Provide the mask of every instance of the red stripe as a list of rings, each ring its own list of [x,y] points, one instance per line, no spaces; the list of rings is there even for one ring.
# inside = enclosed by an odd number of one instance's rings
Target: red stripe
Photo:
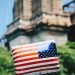
[[[34,55],[38,55],[38,52],[32,52],[34,53],[25,54],[19,55],[14,57],[14,59],[21,58],[21,57],[25,57]]]
[[[27,46],[16,48],[15,48],[11,51],[14,52],[16,50],[24,48],[28,48],[37,47],[35,45],[31,45],[29,46],[28,44]]]
[[[17,65],[14,66],[17,67],[24,65],[25,66],[34,64],[43,63],[47,62],[58,61],[58,58],[53,58],[55,59],[50,59],[40,60],[39,58],[39,61],[30,62]],[[18,63],[18,62],[17,61],[17,63]]]
[[[37,72],[48,70],[56,70],[60,68],[58,67],[54,68],[49,68],[45,69],[37,70],[32,71],[23,73],[16,73],[16,75],[20,75],[32,73]]]
[[[40,68],[41,69],[43,67],[49,67],[54,66],[59,64],[57,63],[53,63],[55,64],[47,64],[43,65],[43,64],[39,66],[40,65],[31,67],[28,68],[16,69],[16,71],[24,71],[29,70],[35,68]]]
[[[22,50],[17,52],[13,52],[13,56],[14,55],[21,53],[33,51],[37,51],[37,48],[33,48],[26,50]]]
[[[31,58],[27,58],[20,60],[14,61],[14,63],[17,63],[26,61],[38,59],[38,56]]]

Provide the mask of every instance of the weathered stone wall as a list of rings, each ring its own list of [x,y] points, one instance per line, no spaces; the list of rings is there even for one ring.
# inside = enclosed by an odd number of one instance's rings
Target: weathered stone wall
[[[54,13],[58,14],[62,13],[62,5],[61,0],[15,0],[14,3],[14,14],[13,12],[14,16],[14,19],[21,18],[27,20],[32,19],[30,18],[34,18],[34,16],[38,16],[41,12],[51,14],[49,13]]]
[[[9,44],[10,44],[10,48],[14,46],[19,45],[30,43],[30,38],[26,36],[22,35],[20,35],[10,41]],[[14,35],[13,34],[13,36],[14,36]]]
[[[53,8],[53,12],[57,14],[62,14],[63,13],[62,4],[62,0],[53,0]],[[52,0],[51,0],[51,1],[52,1]]]
[[[36,25],[40,25],[40,23],[42,23],[48,27],[52,26],[50,25],[61,26],[69,26],[70,24],[69,16],[64,16],[64,13],[63,13],[61,0],[14,0],[14,13],[13,11],[14,16],[14,20],[19,19],[17,18],[21,18],[18,20],[13,22],[8,28],[7,34],[6,35],[10,37],[5,37],[8,39],[14,36],[15,34],[14,32],[18,30],[18,29],[24,32],[24,31],[32,33],[31,32],[38,26]],[[45,31],[41,31],[41,32],[33,36],[30,36],[30,37],[26,35],[18,35],[10,41],[7,41],[10,43],[10,47],[13,46],[21,44],[23,44],[26,43],[24,44],[30,43],[43,41],[46,40],[44,41],[48,40],[55,39],[56,43],[59,44],[64,44],[67,40],[67,34],[58,32],[54,32],[46,30]],[[12,36],[10,35],[13,34]],[[19,34],[19,31],[18,32]]]
[[[56,44],[61,45],[67,42],[67,34],[58,32],[57,33],[52,31],[42,31],[40,32],[36,35],[30,36],[24,35],[20,35],[16,37],[16,38],[11,40],[9,43],[10,43],[10,47],[19,45],[26,44],[34,43],[43,41],[54,40],[56,41]]]
[[[28,20],[32,17],[32,0],[23,0],[23,19]]]
[[[42,12],[45,13],[50,13],[51,11],[51,7],[53,7],[49,4],[51,4],[50,0],[41,0],[42,2],[41,1],[42,8]]]
[[[34,17],[40,15],[41,11],[42,11],[41,8],[41,0],[15,0],[14,5],[14,14],[13,12],[14,16],[14,20],[16,20],[18,18],[25,19],[23,20],[28,20],[32,18],[36,18]]]
[[[48,31],[43,31],[41,32],[37,35],[33,37],[33,42],[46,41],[51,40],[55,40],[56,42],[56,44],[61,45],[67,42],[67,34],[65,34],[60,32]]]
[[[14,21],[18,19],[19,18],[23,18],[23,0],[14,0],[14,4],[13,13],[13,17]]]
[[[38,16],[40,16],[42,12],[41,5],[41,0],[32,0],[32,19],[34,19]]]
[[[63,13],[62,6],[62,0],[42,0],[41,4],[42,2],[42,11],[45,13],[51,14],[49,13],[62,14]]]

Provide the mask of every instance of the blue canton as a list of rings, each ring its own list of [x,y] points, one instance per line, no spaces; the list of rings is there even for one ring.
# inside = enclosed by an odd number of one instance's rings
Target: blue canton
[[[39,58],[45,58],[52,57],[56,57],[57,56],[57,52],[56,45],[55,43],[50,43],[50,44],[47,50],[40,51],[38,52],[39,54]]]

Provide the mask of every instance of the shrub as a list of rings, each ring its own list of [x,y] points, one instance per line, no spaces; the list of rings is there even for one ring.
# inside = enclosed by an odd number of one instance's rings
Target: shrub
[[[72,42],[68,41],[67,44],[70,48],[75,49],[75,42]]]
[[[13,67],[13,62],[11,54],[8,52],[6,48],[4,48],[0,47],[0,75],[15,75],[14,72],[14,67],[13,69],[14,65]]]

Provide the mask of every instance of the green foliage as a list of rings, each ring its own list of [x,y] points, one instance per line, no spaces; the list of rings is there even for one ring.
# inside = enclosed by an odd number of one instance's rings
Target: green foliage
[[[71,41],[67,42],[67,44],[70,48],[75,49],[75,42],[69,42]]]
[[[60,59],[61,68],[60,69],[61,69],[61,72],[56,74],[48,74],[48,75],[75,75],[75,50],[73,46],[72,47],[70,47],[71,46],[70,43],[67,43],[68,44],[62,45],[62,46],[58,46],[57,50],[58,50],[58,54]],[[7,51],[7,49],[4,48],[0,48],[0,75],[15,75],[15,73],[14,73],[13,59],[12,59],[12,56],[11,53]],[[72,48],[73,47],[73,48]]]
[[[0,47],[0,75],[14,75],[14,73],[13,62],[11,54],[8,52],[6,48],[4,48]]]
[[[61,70],[61,75],[75,75],[75,49],[69,47],[69,45],[62,45],[64,46],[59,46],[58,49],[58,53],[60,58]]]

